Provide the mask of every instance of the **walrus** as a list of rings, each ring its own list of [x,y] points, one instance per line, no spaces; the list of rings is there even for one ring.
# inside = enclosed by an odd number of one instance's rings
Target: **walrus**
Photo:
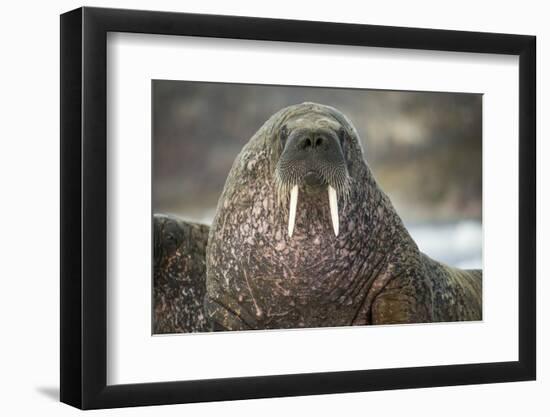
[[[284,108],[276,113],[255,133],[236,158],[226,181],[209,234],[206,250],[206,293],[204,301],[205,313],[214,330],[238,330],[465,321],[482,320],[482,272],[478,270],[460,270],[436,261],[419,251],[388,197],[381,189],[365,160],[358,133],[348,118],[333,107],[309,102]]]
[[[203,302],[206,290],[206,250],[209,230],[208,226],[184,221],[175,216],[160,214],[155,214],[153,218],[153,234],[154,238],[153,251],[154,266],[153,279],[153,334],[198,332],[211,330],[205,314]]]

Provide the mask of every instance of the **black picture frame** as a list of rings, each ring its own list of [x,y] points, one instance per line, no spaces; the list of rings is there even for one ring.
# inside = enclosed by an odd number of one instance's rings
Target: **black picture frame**
[[[61,15],[61,304],[60,312],[61,328],[61,401],[79,408],[88,409],[319,394],[534,380],[536,376],[536,39],[532,36],[287,20],[164,12],[93,8],[84,7]],[[517,55],[519,61],[519,361],[284,375],[118,385],[107,385],[106,301],[107,183],[106,41],[108,32],[122,32],[345,45]]]

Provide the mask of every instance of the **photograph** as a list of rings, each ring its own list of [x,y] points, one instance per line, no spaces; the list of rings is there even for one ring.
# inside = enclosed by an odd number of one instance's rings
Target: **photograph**
[[[500,20],[493,18],[495,7],[479,5],[438,13],[433,6],[403,3],[405,13],[395,13],[396,6],[326,5],[272,4],[272,10],[255,10],[225,2],[188,9],[177,6],[164,10],[142,4],[108,8],[64,5],[54,31],[45,5],[32,21],[42,35],[22,33],[27,46],[14,42],[16,70],[27,75],[6,87],[14,91],[11,107],[22,110],[5,137],[24,150],[24,161],[6,165],[7,180],[18,179],[17,172],[32,173],[26,186],[13,185],[22,201],[9,197],[10,218],[35,219],[51,196],[51,210],[38,225],[60,229],[30,234],[59,240],[58,254],[29,246],[21,222],[7,221],[22,242],[9,242],[18,254],[9,282],[22,285],[8,300],[8,319],[17,328],[14,354],[42,346],[30,367],[17,360],[8,375],[36,386],[32,396],[13,394],[7,404],[15,411],[34,402],[43,410],[46,400],[70,412],[130,407],[138,414],[177,414],[209,401],[212,414],[335,414],[354,409],[386,415],[389,402],[398,415],[416,409],[434,417],[450,407],[459,416],[502,413],[537,415],[543,399],[536,345],[547,337],[537,317],[546,304],[537,302],[537,271],[544,260],[539,242],[540,168],[538,147],[540,38],[550,33],[544,18],[524,5],[499,11]],[[40,266],[56,266],[55,284],[40,275],[34,292],[19,277],[31,258]],[[33,79],[34,98],[48,102],[30,116],[29,95],[20,92]],[[47,166],[56,169],[54,193],[43,185]],[[59,131],[58,147],[43,139],[47,125]],[[56,61],[30,76],[44,54]]]
[[[152,331],[153,335],[220,331],[259,330],[479,321],[483,320],[482,127],[483,94],[427,91],[410,91],[225,83],[155,79],[151,81],[152,138]]]

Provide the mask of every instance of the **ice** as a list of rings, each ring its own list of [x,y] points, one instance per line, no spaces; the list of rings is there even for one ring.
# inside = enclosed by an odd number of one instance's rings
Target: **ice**
[[[478,269],[482,268],[482,226],[480,222],[467,220],[454,223],[435,223],[407,225],[409,231],[421,251],[434,259],[456,267],[468,269]]]

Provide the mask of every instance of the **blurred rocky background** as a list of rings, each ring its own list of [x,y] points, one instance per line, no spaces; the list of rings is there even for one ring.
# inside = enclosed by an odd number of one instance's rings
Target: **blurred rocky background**
[[[468,94],[250,85],[154,80],[153,86],[153,212],[174,213],[189,220],[209,223],[212,219],[218,199],[233,161],[246,142],[271,115],[283,107],[306,101],[312,101],[336,107],[350,118],[362,138],[366,160],[382,188],[389,196],[422,250],[436,259],[461,267],[481,267],[482,227],[482,95]]]

